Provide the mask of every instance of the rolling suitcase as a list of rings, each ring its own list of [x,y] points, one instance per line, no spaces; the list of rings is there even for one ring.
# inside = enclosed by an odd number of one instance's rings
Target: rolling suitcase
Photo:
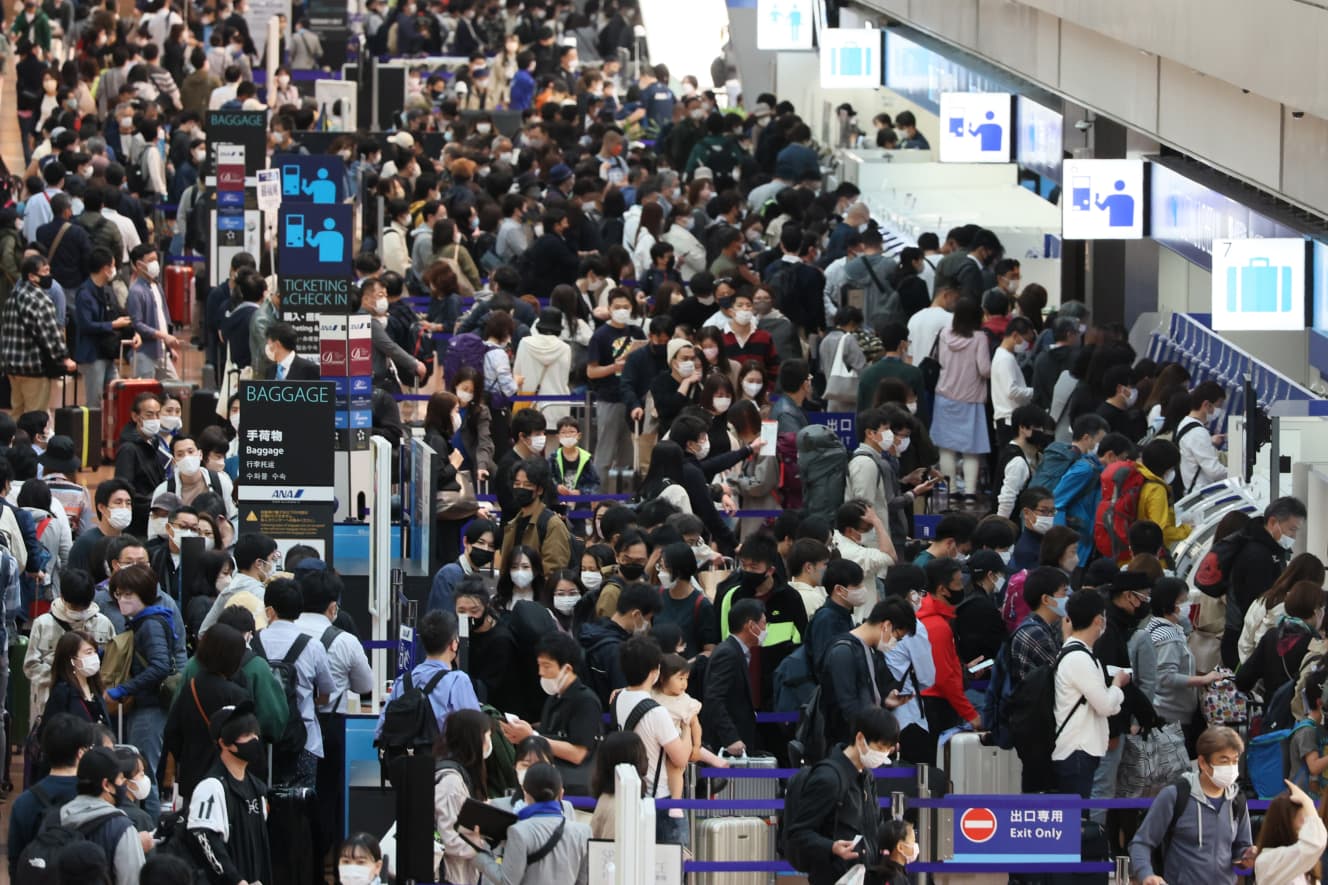
[[[108,462],[114,462],[120,435],[126,425],[132,422],[132,412],[134,400],[142,393],[149,392],[160,394],[162,390],[161,382],[151,379],[130,379],[116,378],[107,383],[103,399],[103,420],[102,433],[103,459]]]
[[[948,776],[952,792],[958,795],[1016,795],[1021,793],[1022,764],[1016,752],[982,744],[978,733],[967,732],[953,735],[938,754],[944,771]],[[936,833],[940,844],[939,857],[944,858],[953,855],[954,811],[941,808],[936,815]],[[997,874],[960,874],[935,877],[938,883],[945,885],[1003,885],[1008,876]]]
[[[712,798],[727,800],[775,800],[782,796],[782,781],[776,778],[730,777],[724,789]],[[777,767],[777,760],[775,756],[745,755],[740,757],[724,757],[731,769],[773,769]],[[756,816],[774,819],[775,809],[773,803],[770,811],[752,810],[731,811],[721,810],[702,812],[708,817]]]
[[[208,389],[199,389],[194,391],[185,407],[184,416],[184,430],[190,434],[196,436],[209,426],[221,425],[225,422],[217,412],[218,402],[218,394],[216,390]]]
[[[743,817],[716,817],[698,821],[696,829],[696,856],[699,861],[766,862],[775,860],[772,848],[774,826],[763,818]],[[769,874],[761,872],[740,873],[708,873],[695,875],[696,885],[767,885]]]
[[[188,328],[192,322],[192,310],[194,298],[194,267],[189,264],[171,264],[164,269],[165,297],[172,324]]]
[[[101,466],[102,458],[102,410],[79,405],[69,406],[67,401],[68,384],[61,407],[54,411],[54,434],[69,437],[73,442],[75,455],[79,460],[83,469],[94,470]]]
[[[273,882],[306,885],[323,881],[321,859],[315,857],[313,822],[316,818],[316,799],[314,791],[309,789],[277,786],[269,790],[267,826],[270,844],[281,848],[271,852]]]

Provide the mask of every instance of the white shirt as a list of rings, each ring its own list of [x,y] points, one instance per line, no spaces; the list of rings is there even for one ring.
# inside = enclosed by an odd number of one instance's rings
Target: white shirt
[[[825,287],[823,293],[823,298],[827,327],[833,326],[833,320],[839,306],[839,299],[840,293],[846,280],[846,270],[849,259],[847,255],[833,261],[825,270]]]
[[[372,691],[374,680],[373,672],[361,643],[353,634],[341,631],[326,649],[329,669],[334,686],[328,705],[319,705],[319,712],[347,713],[347,696],[351,693],[362,694]],[[323,613],[307,612],[301,614],[295,621],[296,626],[316,643],[321,644],[322,637],[332,623]]]
[[[1014,409],[1033,401],[1033,387],[1024,385],[1025,379],[1014,354],[1002,346],[998,346],[991,359],[990,380],[993,414],[995,421],[1009,420]]]
[[[1057,668],[1055,678],[1055,721],[1057,729],[1064,726],[1052,752],[1052,761],[1064,760],[1081,749],[1092,756],[1103,757],[1107,751],[1109,738],[1108,717],[1119,713],[1124,699],[1123,691],[1114,685],[1108,686],[1096,657],[1090,653],[1075,652],[1065,656]],[[1075,646],[1088,648],[1080,639],[1070,638],[1064,642],[1064,648]],[[1081,697],[1087,702],[1074,709]]]
[[[702,328],[711,327],[715,327],[726,333],[732,330],[729,318],[722,310],[717,310],[713,315],[703,322]]]
[[[1180,454],[1178,473],[1186,492],[1226,478],[1228,474],[1227,468],[1222,462],[1208,430],[1199,420],[1188,415],[1178,424],[1175,436]],[[1199,429],[1189,430],[1184,429],[1196,425]]]
[[[119,258],[120,263],[128,263],[130,251],[138,247],[141,243],[137,230],[131,221],[117,211],[109,208],[103,208],[101,212],[102,216],[113,222],[121,234],[122,244],[122,254]]]
[[[864,545],[850,539],[836,530],[833,536],[833,545],[842,557],[857,564],[864,571],[864,581],[869,583],[868,601],[854,610],[855,618],[860,621],[865,619],[874,605],[879,600],[877,591],[881,585],[875,584],[877,580],[884,582],[887,570],[894,564],[894,560],[887,554],[874,547]]]
[[[909,331],[910,351],[913,355],[915,364],[919,364],[924,359],[929,356],[938,336],[943,329],[950,328],[953,318],[951,313],[942,308],[933,305],[919,311],[910,318],[908,325]]]
[[[209,110],[220,110],[221,106],[227,102],[237,97],[237,93],[238,83],[228,83],[214,88],[209,97]]]
[[[323,755],[323,740],[315,709],[315,695],[333,695],[335,686],[330,671],[328,654],[316,638],[308,642],[294,662],[297,678],[296,694],[298,707],[307,730],[304,750],[321,759]],[[301,634],[305,632],[293,621],[276,620],[259,633],[261,644],[269,663],[281,661]]]
[[[646,785],[655,783],[656,769],[660,763],[664,747],[681,736],[666,707],[659,706],[646,713],[636,725],[634,730],[644,744],[648,767],[645,781]],[[652,699],[648,692],[623,689],[614,700],[614,717],[619,728],[623,728],[636,705],[643,700]],[[667,769],[660,773],[654,795],[658,798],[669,798]],[[663,764],[668,765],[666,757]]]
[[[1019,494],[1024,490],[1031,478],[1031,468],[1025,457],[1015,457],[1010,459],[1005,468],[1001,488],[998,497],[998,507],[997,514],[1003,517],[1010,518]]]
[[[922,713],[921,702],[921,692],[931,687],[935,680],[935,666],[928,634],[923,621],[916,622],[915,634],[899,640],[893,648],[886,653],[886,661],[894,678],[903,682],[899,689],[901,694],[912,693],[910,700],[892,711],[901,731],[912,723],[929,732],[928,724]],[[914,672],[905,680],[910,669]]]

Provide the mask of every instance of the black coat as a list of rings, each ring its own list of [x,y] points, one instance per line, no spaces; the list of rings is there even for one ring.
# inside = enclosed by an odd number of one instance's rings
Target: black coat
[[[846,743],[853,740],[850,723],[859,712],[878,703],[873,694],[873,675],[880,698],[884,699],[891,690],[898,687],[881,653],[875,649],[870,650],[870,670],[865,646],[855,636],[842,636],[834,641],[824,655],[822,667],[818,675],[826,705],[826,737],[828,743]]]
[[[712,653],[706,671],[703,705],[700,713],[703,731],[707,743],[713,747],[726,747],[741,740],[750,752],[757,747],[757,731],[754,700],[752,696],[748,665],[741,643],[736,637],[730,636],[718,645]]]
[[[1137,625],[1131,614],[1109,601],[1106,608],[1106,631],[1092,649],[1102,667],[1113,666],[1130,669],[1132,665],[1128,649],[1128,642]],[[1161,723],[1147,698],[1136,682],[1132,681],[1123,688],[1124,700],[1120,712],[1109,719],[1109,731],[1112,738],[1128,732],[1132,716],[1144,729]]]
[[[145,536],[152,495],[157,486],[165,481],[165,472],[159,460],[155,443],[138,433],[127,436],[118,449],[115,461],[115,477],[125,481],[131,486],[133,519],[127,533],[139,537]]]
[[[184,798],[190,796],[194,788],[218,759],[217,743],[209,738],[209,720],[216,711],[227,705],[236,705],[251,699],[249,693],[235,682],[214,674],[204,672],[182,684],[168,715],[163,734],[163,754],[168,753],[176,759],[175,779]]]
[[[523,285],[527,286],[530,292],[540,298],[547,298],[555,286],[561,284],[575,285],[579,260],[576,253],[563,237],[547,232],[531,245],[524,256],[529,273],[529,279],[523,279]]]
[[[1286,567],[1289,555],[1271,535],[1263,525],[1255,525],[1248,531],[1249,539],[1234,556],[1230,570],[1227,623],[1229,628],[1233,625],[1238,629],[1243,622],[1244,616],[1252,602],[1271,588]]]
[[[833,842],[863,837],[858,845],[859,857],[873,861],[879,856],[878,829],[882,816],[879,806],[875,778],[871,772],[859,771],[843,753],[844,745],[839,745],[832,750],[827,760],[815,766],[807,778],[795,812],[785,823],[787,843],[795,855],[803,859],[809,885],[832,885],[847,872],[851,864],[832,854]]]
[[[42,712],[43,723],[49,721],[56,713],[69,713],[93,723],[110,725],[111,721],[107,713],[100,693],[94,691],[92,700],[84,700],[79,689],[74,684],[61,680],[55,680],[51,687],[46,706]]]
[[[320,380],[320,370],[318,365],[312,361],[296,355],[288,371],[285,380],[296,381],[313,381]],[[276,378],[277,364],[271,364],[265,372],[265,378],[271,380]]]
[[[1237,688],[1248,693],[1262,680],[1263,686],[1263,696],[1266,702],[1285,683],[1295,679],[1307,653],[1310,642],[1314,637],[1302,624],[1295,621],[1287,620],[1277,627],[1266,632],[1250,657],[1245,660],[1237,670],[1235,680]]]

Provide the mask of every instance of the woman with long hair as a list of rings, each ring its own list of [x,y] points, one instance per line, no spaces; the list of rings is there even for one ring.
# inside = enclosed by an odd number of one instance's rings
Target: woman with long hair
[[[489,798],[485,762],[492,750],[492,719],[480,710],[463,709],[451,712],[445,720],[443,731],[434,748],[436,762],[434,794],[435,831],[443,844],[443,878],[454,885],[477,885],[480,876],[474,864],[475,850],[457,831],[457,819],[462,806],[468,798],[485,801]]]
[[[49,695],[42,716],[43,721],[49,721],[54,714],[62,712],[70,713],[94,724],[109,725],[110,720],[102,699],[102,684],[99,676],[101,660],[92,637],[84,631],[72,630],[64,633],[56,643],[52,663],[52,682]]]
[[[205,550],[199,559],[199,568],[195,570],[188,601],[182,614],[185,622],[187,639],[191,650],[197,647],[200,627],[219,594],[228,587],[234,573],[234,562],[230,554],[223,550]],[[200,526],[205,521],[200,516]]]
[[[516,666],[520,653],[516,640],[509,626],[502,618],[480,575],[470,575],[460,580],[454,592],[454,608],[458,618],[469,618],[470,669],[469,674],[477,686],[477,693],[499,708],[504,708],[502,701],[511,696],[517,676]]]
[[[640,499],[646,501],[663,498],[673,504],[682,512],[691,513],[690,500],[684,487],[682,478],[684,458],[682,448],[672,441],[666,440],[657,444],[653,451],[650,466],[641,486]]]
[[[1301,553],[1294,557],[1269,589],[1254,601],[1247,610],[1238,644],[1239,659],[1243,661],[1250,656],[1265,633],[1279,623],[1285,614],[1285,600],[1288,592],[1298,581],[1309,581],[1320,585],[1324,584],[1326,571],[1324,563],[1316,556],[1310,553]]]
[[[1249,692],[1262,680],[1263,696],[1269,698],[1288,681],[1294,681],[1293,673],[1298,673],[1307,654],[1310,642],[1322,636],[1319,631],[1324,615],[1324,593],[1321,585],[1311,581],[1300,581],[1292,585],[1285,598],[1285,614],[1276,627],[1265,633],[1250,656],[1241,663],[1235,674],[1235,684],[1240,691]]]
[[[1260,828],[1254,865],[1254,876],[1259,885],[1312,885],[1320,878],[1320,860],[1328,840],[1328,835],[1321,814],[1305,791],[1287,780],[1288,792],[1273,799],[1266,812]]]
[[[711,455],[723,454],[733,450],[733,432],[730,426],[730,414],[735,400],[735,389],[732,381],[726,373],[711,373],[705,377],[701,387],[699,404],[706,412],[711,421],[709,433],[711,448]]]
[[[592,837],[598,839],[614,839],[616,831],[616,767],[620,764],[627,764],[635,767],[644,789],[649,765],[643,741],[635,731],[616,731],[608,734],[601,743],[595,756],[595,766],[591,782],[591,791],[597,800],[591,821]]]
[[[484,378],[483,373],[474,367],[466,366],[457,371],[455,379],[448,379],[449,389],[455,394],[462,421],[460,432],[461,450],[464,458],[463,468],[471,471],[472,479],[478,482],[487,479],[495,469],[495,445],[491,430],[492,418],[486,402]]]
[[[536,602],[548,609],[552,609],[552,596],[546,590],[541,553],[530,546],[519,545],[512,548],[503,564],[495,589],[495,600],[502,610],[511,610],[517,602],[524,600]]]
[[[249,693],[232,680],[242,666],[247,648],[243,633],[228,625],[219,623],[213,625],[199,641],[196,657],[199,665],[199,673],[182,683],[177,702],[172,705],[164,727],[162,753],[175,759],[175,781],[184,797],[188,797],[218,759],[218,749],[209,732],[211,718],[220,708],[250,700]]]
[[[733,379],[738,375],[738,367],[724,354],[724,332],[718,328],[713,326],[704,326],[695,338],[702,360],[702,371],[706,374],[719,373]],[[765,381],[764,370],[761,366],[763,390]],[[759,361],[750,360],[755,363],[760,367]]]
[[[657,202],[651,201],[642,208],[639,223],[631,254],[636,280],[644,280],[647,272],[652,267],[651,249],[659,240],[663,232],[664,224],[664,210]]]
[[[749,456],[744,460],[732,482],[739,492],[739,510],[779,510],[780,506],[773,493],[779,479],[779,468],[778,459],[765,452]],[[744,400],[729,408],[729,421],[740,445],[748,446],[761,436],[762,416],[754,402]],[[745,537],[765,524],[766,520],[760,517],[743,517],[739,527],[740,536]],[[711,439],[716,437],[712,430]]]
[[[742,362],[737,372],[737,384],[734,392],[740,392],[742,400],[752,402],[758,409],[763,419],[769,418],[771,405],[767,397],[767,381],[763,364],[760,360],[750,359]]]
[[[940,449],[941,472],[953,482],[959,456],[963,456],[964,500],[974,501],[978,490],[980,463],[991,450],[985,408],[991,364],[991,352],[985,335],[979,334],[983,317],[981,306],[971,298],[960,298],[955,306],[951,328],[941,330],[937,352],[941,370],[936,389],[934,411],[930,429],[932,440]]]
[[[461,487],[456,474],[463,468],[466,458],[460,442],[460,433],[464,423],[457,396],[446,391],[440,391],[432,395],[428,401],[424,421],[424,441],[435,453],[436,488],[442,490],[459,491]]]

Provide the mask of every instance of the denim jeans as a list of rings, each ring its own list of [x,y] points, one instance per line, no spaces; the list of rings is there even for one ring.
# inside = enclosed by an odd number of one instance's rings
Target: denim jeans
[[[1093,756],[1082,750],[1078,750],[1065,759],[1052,762],[1056,774],[1058,789],[1061,793],[1078,795],[1084,798],[1090,798],[1094,783],[1094,776],[1102,757]]]
[[[162,751],[162,737],[167,718],[167,711],[159,706],[136,706],[132,711],[125,714],[124,736],[125,742],[137,748],[147,761],[147,773],[151,781],[150,793],[144,804],[144,808],[154,820],[158,817],[160,809],[160,796],[157,784],[157,771]]]
[[[1117,739],[1115,749],[1109,748],[1095,771],[1092,784],[1092,798],[1115,798],[1117,775],[1123,752],[1124,740],[1123,736]],[[1100,825],[1105,826],[1107,809],[1092,809],[1089,813],[1089,818]]]
[[[84,380],[87,407],[91,409],[98,409],[102,407],[103,392],[107,383],[118,376],[116,362],[112,360],[100,359],[90,363],[80,363],[78,368]]]

